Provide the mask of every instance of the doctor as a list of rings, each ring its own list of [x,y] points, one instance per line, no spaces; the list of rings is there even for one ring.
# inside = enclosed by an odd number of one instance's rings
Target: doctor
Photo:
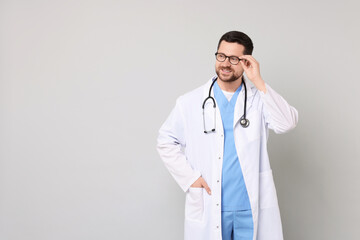
[[[184,234],[185,240],[283,240],[280,214],[275,187],[267,150],[268,129],[272,129],[276,133],[285,133],[296,126],[298,119],[297,110],[291,106],[263,80],[260,74],[259,64],[252,55],[253,45],[251,39],[242,32],[232,31],[223,35],[219,41],[215,63],[216,76],[212,78],[204,85],[178,98],[175,107],[159,131],[157,149],[165,165],[175,180],[186,194],[185,203],[185,213]]]

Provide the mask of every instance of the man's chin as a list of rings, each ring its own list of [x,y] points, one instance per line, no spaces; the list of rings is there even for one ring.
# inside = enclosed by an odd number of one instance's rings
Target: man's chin
[[[221,81],[226,82],[233,82],[237,80],[237,79],[232,76],[228,77],[218,76]]]

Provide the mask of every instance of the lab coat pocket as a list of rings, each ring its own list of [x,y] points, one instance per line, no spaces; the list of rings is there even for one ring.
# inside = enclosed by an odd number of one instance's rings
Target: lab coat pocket
[[[185,213],[185,217],[187,220],[198,221],[202,221],[203,217],[204,209],[204,205],[203,194],[204,188],[196,188],[190,187],[186,195]]]
[[[272,171],[273,170],[266,170],[268,171],[261,172],[259,177],[260,183],[259,181],[260,187],[260,194],[259,198],[260,204],[260,209],[264,209],[268,208],[277,207],[278,205],[276,190],[273,178]]]

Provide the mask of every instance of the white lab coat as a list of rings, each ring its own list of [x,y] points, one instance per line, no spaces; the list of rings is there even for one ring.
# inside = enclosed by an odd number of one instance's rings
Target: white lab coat
[[[179,185],[186,194],[185,201],[185,212],[184,235],[185,240],[221,240],[221,188],[222,160],[224,147],[223,128],[219,108],[216,106],[216,132],[207,134],[204,133],[202,105],[204,100],[208,95],[210,86],[213,78],[204,85],[178,98],[175,106],[170,115],[160,129],[158,138],[157,149],[166,167]],[[240,92],[235,106],[234,117],[234,134],[236,149],[241,166],[251,205],[254,225],[253,240],[283,240],[283,235],[278,202],[267,150],[268,129],[273,129],[275,133],[285,133],[296,126],[298,119],[297,110],[289,104],[266,83],[266,94],[258,90],[250,81],[246,79],[247,91],[247,117],[250,121],[249,128],[244,128],[240,125],[239,120],[243,114],[244,102],[244,87]],[[190,187],[201,175],[208,184],[212,192],[211,196],[202,188],[194,188]],[[206,111],[205,116],[207,122],[214,118],[214,112]]]

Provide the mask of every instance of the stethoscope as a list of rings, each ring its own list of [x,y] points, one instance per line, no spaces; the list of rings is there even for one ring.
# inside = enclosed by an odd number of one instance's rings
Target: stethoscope
[[[203,117],[204,133],[208,133],[215,132],[216,120],[216,105],[215,100],[211,95],[211,91],[215,82],[217,81],[217,76],[213,81],[210,87],[208,96],[204,101],[202,105],[203,113]],[[206,102],[210,99],[212,101],[214,110],[214,127],[210,130],[212,131],[206,131],[205,124],[205,106]],[[246,111],[247,93],[247,88],[244,79],[244,77],[242,77],[242,82],[244,86],[245,91],[244,106],[244,113],[242,117],[240,119],[240,124],[243,128],[247,128],[249,126],[250,122],[246,117]]]

